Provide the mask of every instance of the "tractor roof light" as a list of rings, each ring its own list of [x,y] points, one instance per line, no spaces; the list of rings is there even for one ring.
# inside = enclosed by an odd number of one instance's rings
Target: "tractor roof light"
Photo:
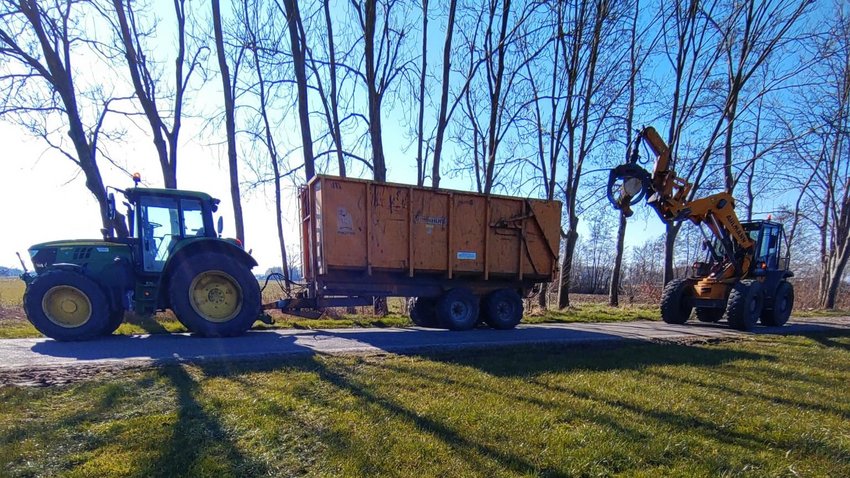
[[[141,181],[141,177],[140,173],[136,172],[134,173],[133,173],[132,177],[135,186],[138,186]]]

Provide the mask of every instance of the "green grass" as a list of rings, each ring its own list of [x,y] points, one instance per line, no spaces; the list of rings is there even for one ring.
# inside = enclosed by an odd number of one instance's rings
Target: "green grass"
[[[348,358],[318,356],[295,362],[170,366],[65,386],[39,389],[6,387],[0,390],[0,474],[7,476],[568,476],[850,476],[850,405],[846,399],[850,377],[850,336],[817,335],[810,337],[757,337],[743,341],[697,346],[647,344],[608,349],[519,348],[489,353]]]

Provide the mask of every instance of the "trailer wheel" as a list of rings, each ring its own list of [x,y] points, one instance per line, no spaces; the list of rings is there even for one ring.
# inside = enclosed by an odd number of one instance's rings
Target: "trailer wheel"
[[[79,273],[65,270],[53,270],[38,275],[28,286],[24,295],[23,305],[28,318],[35,328],[46,336],[59,341],[71,341],[86,340],[99,336],[108,325],[108,302],[105,294],[93,280]]]
[[[792,284],[786,281],[781,281],[778,285],[776,291],[775,296],[770,308],[765,307],[761,314],[761,324],[768,326],[782,326],[788,321],[794,304],[794,293]]]
[[[721,320],[724,313],[724,309],[712,308],[699,308],[699,307],[695,309],[695,314],[698,321],[706,323],[715,323]]]
[[[409,316],[414,324],[421,327],[428,327],[432,328],[437,326],[437,320],[435,314],[435,310],[436,304],[434,299],[430,298],[419,297],[417,298],[411,298],[409,302]]]
[[[438,322],[441,327],[453,330],[468,330],[473,328],[477,321],[479,313],[479,302],[477,298],[469,289],[463,288],[454,288],[445,293],[437,300],[435,309]]]
[[[193,333],[208,337],[220,337],[242,335],[258,319],[261,308],[261,297],[258,282],[246,266],[221,253],[205,253],[188,257],[179,265],[171,278],[169,291],[170,295],[171,307],[180,321]]]
[[[522,319],[524,310],[524,305],[522,299],[516,291],[512,289],[499,289],[487,295],[482,302],[484,321],[493,328],[502,330],[513,329],[519,324]]]
[[[663,289],[661,301],[661,314],[663,321],[669,324],[684,324],[688,320],[693,307],[686,302],[690,285],[686,279],[673,279]]]
[[[758,281],[746,280],[741,280],[735,284],[729,296],[725,315],[728,322],[731,327],[739,330],[746,331],[752,330],[758,321],[762,311],[763,305],[762,285]]]

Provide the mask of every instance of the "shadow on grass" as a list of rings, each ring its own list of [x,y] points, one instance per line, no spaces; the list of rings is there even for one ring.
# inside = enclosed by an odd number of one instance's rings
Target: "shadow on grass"
[[[170,439],[162,444],[160,457],[150,462],[147,468],[140,472],[139,476],[159,476],[163,477],[186,476],[269,476],[269,471],[264,464],[239,450],[213,410],[208,410],[196,398],[200,392],[198,383],[186,371],[181,365],[164,367],[162,375],[168,378],[173,386],[177,396],[177,421],[174,425]]]

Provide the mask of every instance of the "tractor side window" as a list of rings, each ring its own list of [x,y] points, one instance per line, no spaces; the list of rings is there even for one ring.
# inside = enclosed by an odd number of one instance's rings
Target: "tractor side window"
[[[181,205],[183,212],[183,237],[189,237],[204,236],[205,234],[202,205],[200,201],[185,199],[181,201]]]
[[[170,252],[170,247],[176,236],[180,235],[180,226],[178,205],[176,200],[168,198],[152,197],[143,199],[141,206],[141,220],[140,229],[142,242],[144,269],[148,271],[161,271]]]

